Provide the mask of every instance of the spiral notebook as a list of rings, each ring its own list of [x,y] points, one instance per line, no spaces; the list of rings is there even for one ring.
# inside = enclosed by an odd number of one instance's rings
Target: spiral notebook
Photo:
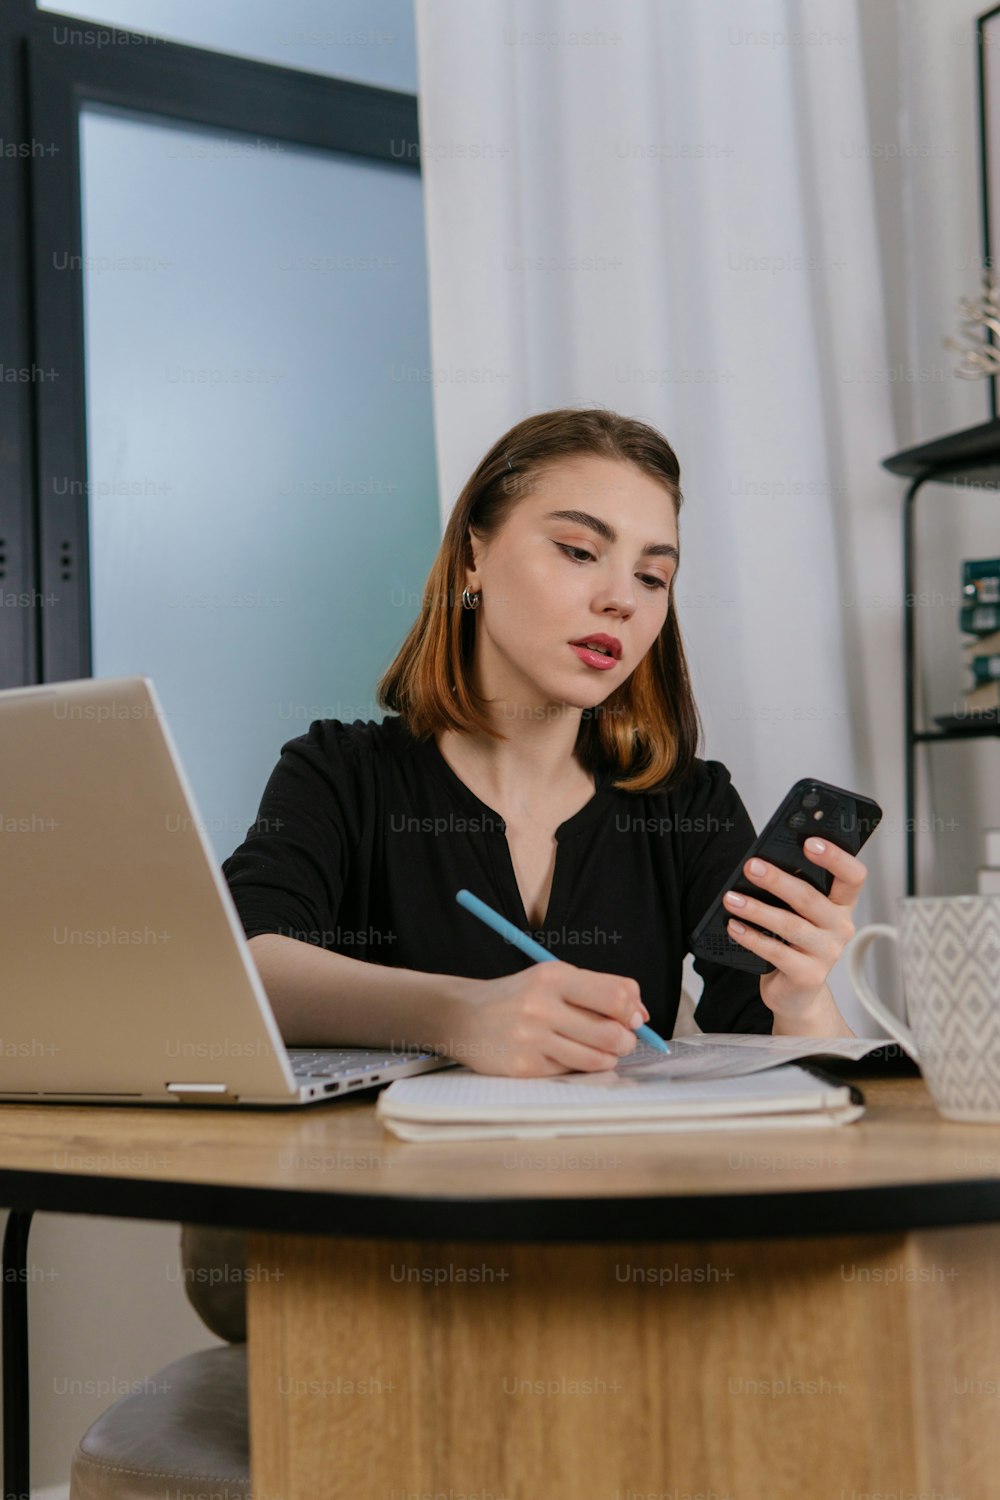
[[[714,1039],[686,1038],[673,1043],[672,1057],[632,1055],[610,1071],[525,1079],[480,1074],[464,1067],[394,1082],[380,1094],[375,1111],[388,1131],[413,1141],[487,1139],[501,1137],[538,1138],[566,1135],[613,1134],[703,1130],[790,1129],[847,1124],[864,1114],[864,1098],[856,1088],[786,1058],[796,1047],[774,1048],[758,1038],[755,1045],[744,1037],[728,1048]],[[862,1039],[843,1039],[844,1045],[832,1049],[838,1056],[859,1057],[881,1043]],[[831,1047],[796,1039],[800,1056]],[[695,1076],[698,1068],[713,1070],[716,1076]]]

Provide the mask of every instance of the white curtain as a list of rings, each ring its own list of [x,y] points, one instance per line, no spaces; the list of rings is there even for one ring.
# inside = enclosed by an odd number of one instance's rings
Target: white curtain
[[[893,920],[904,885],[900,484],[880,469],[880,459],[895,451],[860,36],[854,0],[416,0],[422,147],[431,292],[431,337],[442,526],[469,471],[502,431],[529,413],[563,405],[600,404],[655,423],[678,452],[685,500],[680,517],[682,562],[675,597],[707,736],[701,754],[726,763],[758,829],[795,779],[810,775],[875,796],[884,822],[861,856],[870,871],[854,921]],[[850,1022],[871,1035],[840,962],[829,983]],[[877,972],[890,1002],[899,998],[894,960]],[[701,987],[688,958],[685,983],[695,996]]]

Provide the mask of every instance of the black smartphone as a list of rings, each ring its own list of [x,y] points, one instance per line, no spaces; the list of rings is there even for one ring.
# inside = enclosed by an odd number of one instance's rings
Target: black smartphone
[[[827,896],[833,883],[833,874],[810,860],[802,847],[808,837],[819,836],[855,856],[882,819],[882,810],[874,800],[815,779],[801,779],[791,788],[770,820],[740,861],[691,935],[691,952],[696,956],[758,974],[772,973],[775,966],[736,942],[727,931],[727,922],[732,916],[783,942],[760,923],[754,923],[723,906],[723,897],[731,890],[782,909],[792,910],[788,903],[748,879],[743,872],[749,858],[756,856],[807,882]]]

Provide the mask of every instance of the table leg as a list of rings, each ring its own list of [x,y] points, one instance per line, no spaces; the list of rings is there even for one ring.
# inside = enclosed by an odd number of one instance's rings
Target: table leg
[[[312,1500],[317,1494],[399,1500],[427,1494],[502,1500],[637,1500],[690,1493],[711,1500],[852,1500],[874,1492],[986,1496],[1000,1468],[1000,1225],[893,1235],[747,1242],[580,1244],[428,1243],[254,1235],[248,1260],[251,1449],[255,1492],[263,1500]]]
[[[3,1244],[2,1343],[3,1407],[3,1487],[5,1500],[30,1500],[30,1443],[28,1361],[29,1354],[27,1253],[32,1210],[11,1210],[6,1225]]]

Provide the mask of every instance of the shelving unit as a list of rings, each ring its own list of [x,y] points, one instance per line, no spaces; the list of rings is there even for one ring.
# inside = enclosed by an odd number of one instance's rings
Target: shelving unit
[[[892,473],[912,479],[904,498],[903,523],[904,623],[906,895],[916,895],[916,750],[917,744],[1000,736],[1000,725],[993,724],[965,729],[941,730],[916,729],[915,722],[915,649],[914,524],[916,495],[928,481],[959,484],[975,482],[1000,488],[1000,417],[988,422],[926,443],[883,460],[883,466]]]

